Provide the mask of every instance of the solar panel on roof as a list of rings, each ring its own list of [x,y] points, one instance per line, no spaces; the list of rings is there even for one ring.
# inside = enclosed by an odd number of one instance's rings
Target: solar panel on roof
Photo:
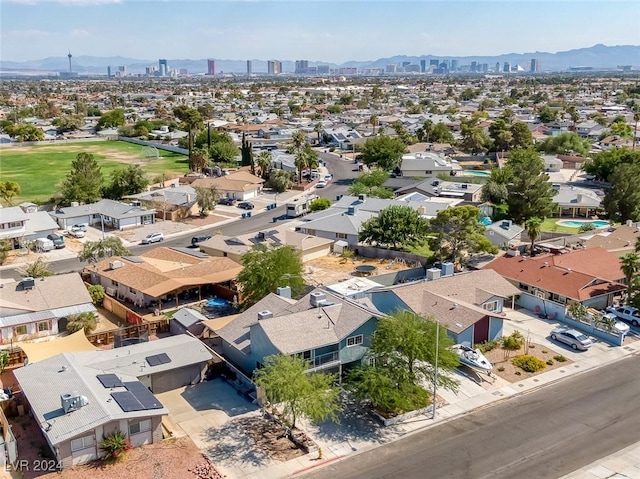
[[[138,399],[129,391],[122,392],[115,392],[110,394],[124,412],[140,411],[145,409]]]
[[[97,376],[97,378],[105,388],[123,387],[123,384],[116,374],[102,374]]]
[[[171,360],[166,353],[163,353],[159,354],[146,357],[145,359],[149,365],[150,366],[157,366],[162,364],[166,364],[171,362]]]
[[[128,382],[124,384],[127,389],[142,405],[146,409],[159,409],[163,407],[163,406],[159,401],[147,388],[145,385],[138,381]]]

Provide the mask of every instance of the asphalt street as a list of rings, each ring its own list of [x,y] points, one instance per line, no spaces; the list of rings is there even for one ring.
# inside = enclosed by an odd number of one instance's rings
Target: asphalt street
[[[639,441],[640,437],[640,409],[638,403],[640,388],[637,372],[640,365],[640,357],[633,356],[619,362],[571,378],[522,396],[502,402],[406,437],[400,440],[333,463],[317,471],[304,475],[305,479],[321,479],[325,478],[358,479],[398,478],[407,479],[508,479],[552,479],[560,477]]]
[[[316,190],[319,196],[335,201],[338,196],[346,194],[349,186],[358,173],[353,162],[336,157],[336,155],[319,152],[320,158],[326,162],[329,172],[334,175],[334,180],[325,188]],[[249,219],[234,222],[220,227],[215,225],[199,234],[206,235],[212,235],[217,231],[221,231],[223,235],[234,236],[239,235],[273,226],[272,217],[284,215],[286,206],[282,204],[277,208],[267,213],[258,214]],[[55,273],[63,273],[82,270],[87,263],[81,262],[76,258],[70,258],[49,263],[49,269]],[[182,247],[189,246],[193,233],[189,231],[178,236],[165,240],[161,245],[167,247]],[[21,275],[17,272],[17,268],[0,270],[0,277],[20,279]],[[150,248],[149,246],[142,246],[138,245],[130,248],[133,254],[139,254]]]

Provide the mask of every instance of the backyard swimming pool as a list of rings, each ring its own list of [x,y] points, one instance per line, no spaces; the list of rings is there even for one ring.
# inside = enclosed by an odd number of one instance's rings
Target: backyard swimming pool
[[[463,170],[463,175],[461,176],[473,176],[486,177],[490,176],[490,172],[485,170]]]
[[[596,229],[607,227],[611,224],[607,221],[599,220],[561,220],[556,223],[560,226],[578,228],[582,227],[585,223],[591,223]]]
[[[212,298],[207,301],[206,306],[210,308],[223,307],[228,306],[230,305],[229,301],[226,300],[222,298]]]

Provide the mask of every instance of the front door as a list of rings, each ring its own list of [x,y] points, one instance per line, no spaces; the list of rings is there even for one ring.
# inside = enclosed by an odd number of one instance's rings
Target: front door
[[[488,341],[489,337],[489,324],[490,320],[489,316],[486,316],[474,324],[474,345],[487,341]]]

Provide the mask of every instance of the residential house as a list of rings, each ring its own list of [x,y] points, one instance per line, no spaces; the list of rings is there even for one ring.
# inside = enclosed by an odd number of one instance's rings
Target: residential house
[[[78,273],[68,273],[38,279],[24,278],[20,281],[3,283],[0,297],[0,342],[4,344],[55,335],[65,331],[68,318],[73,315],[81,313],[95,313],[96,311],[86,287]]]
[[[0,239],[10,240],[14,248],[19,248],[26,239],[27,231],[26,225],[28,218],[26,213],[19,207],[11,207],[7,208],[0,208]]]
[[[505,278],[520,289],[520,295],[517,302],[520,306],[535,312],[541,312],[551,317],[564,319],[567,306],[575,302],[600,310],[612,304],[614,296],[621,294],[625,289],[624,285],[612,279],[620,274],[609,270],[619,267],[619,262],[615,256],[603,250],[597,251],[597,247],[585,252],[574,251],[560,255],[544,255],[533,257],[520,256],[514,251],[510,251],[505,255],[495,259],[483,267],[483,269],[492,269]]]
[[[212,256],[222,256],[227,257],[239,263],[242,256],[256,245],[291,246],[300,252],[302,261],[305,262],[331,254],[334,240],[297,232],[291,230],[284,225],[270,229],[233,237],[221,235],[216,235],[209,239],[198,244],[201,251]]]
[[[589,218],[596,213],[601,204],[601,198],[592,190],[571,186],[560,185],[557,189],[557,193],[552,200],[558,207],[559,216],[582,217]]]
[[[426,152],[422,153],[408,154],[403,155],[401,160],[400,169],[402,176],[409,177],[437,177],[442,174],[452,176],[463,170],[458,163],[452,160],[434,153]]]
[[[430,197],[453,198],[459,199],[466,202],[477,203],[481,202],[483,184],[450,182],[431,178],[422,181],[413,181],[412,184],[396,189],[394,193],[398,196],[416,192]]]
[[[189,185],[184,185],[174,184],[170,187],[161,188],[133,195],[127,196],[123,199],[131,200],[132,204],[144,205],[147,208],[156,208],[156,216],[168,220],[175,221],[180,219],[199,215],[199,205],[197,201],[197,194],[195,188]]]
[[[509,247],[521,244],[522,240],[522,234],[525,229],[510,220],[501,220],[485,227],[485,237],[494,245],[500,247]]]
[[[232,198],[242,201],[248,200],[256,197],[261,194],[265,180],[244,170],[240,170],[220,177],[207,177],[197,179],[190,184],[195,188],[200,187],[208,188],[215,187],[218,192],[221,196]]]
[[[557,158],[562,161],[562,168],[566,169],[581,170],[582,166],[586,159],[586,158],[580,156],[568,155],[557,155]]]
[[[220,257],[211,257],[199,251],[188,248],[178,248],[158,247],[145,252],[138,256],[114,256],[99,262],[93,267],[87,268],[93,284],[101,284],[108,295],[133,304],[140,308],[161,309],[165,306],[180,307],[180,301],[202,299],[213,294],[231,300],[237,293],[233,282],[242,269],[241,265],[228,258]]]
[[[595,248],[600,248],[604,249],[618,257],[621,257],[627,254],[635,252],[635,246],[640,239],[640,223],[634,223],[628,220],[627,224],[616,227],[611,231],[600,231],[582,238],[579,242],[588,250]]]
[[[204,329],[204,323],[202,323],[208,319],[203,314],[196,310],[185,307],[177,310],[173,315],[170,322],[170,332],[175,335],[188,333],[198,337],[201,335]]]
[[[255,369],[261,367],[266,357],[276,354],[295,355],[311,362],[311,371],[328,371],[341,373],[346,369],[360,364],[370,345],[370,339],[377,326],[377,319],[380,315],[361,305],[328,292],[316,289],[299,300],[295,301],[272,293],[248,309],[216,332],[222,339],[223,355],[248,375]]]
[[[66,207],[57,209],[49,213],[57,223],[61,229],[68,229],[75,224],[82,224],[95,225],[100,228],[108,228],[112,229],[123,230],[149,224],[153,224],[155,221],[156,210],[133,204],[116,201],[108,199],[103,199],[95,203]]]
[[[346,127],[337,127],[335,128],[324,128],[321,132],[321,138],[328,138],[328,143],[342,150],[353,150],[353,140],[361,139],[363,137],[355,130],[349,129]]]
[[[163,440],[162,419],[169,412],[154,394],[202,381],[212,356],[200,341],[185,335],[180,335],[116,349],[59,354],[18,369],[14,373],[29,404],[31,412],[57,461],[65,469],[97,459],[106,453],[98,446],[104,437],[116,431],[123,432],[135,447]]]
[[[420,315],[434,319],[446,328],[449,335],[456,343],[468,342],[472,345],[500,338],[503,334],[503,310],[505,301],[521,292],[496,272],[476,271],[439,278],[440,270],[434,269],[436,279],[397,285],[388,288],[372,290],[366,294],[377,310],[386,314],[390,314],[398,310],[408,310]]]
[[[542,155],[542,160],[543,158],[545,172],[559,172],[563,165],[563,161],[554,155]]]

